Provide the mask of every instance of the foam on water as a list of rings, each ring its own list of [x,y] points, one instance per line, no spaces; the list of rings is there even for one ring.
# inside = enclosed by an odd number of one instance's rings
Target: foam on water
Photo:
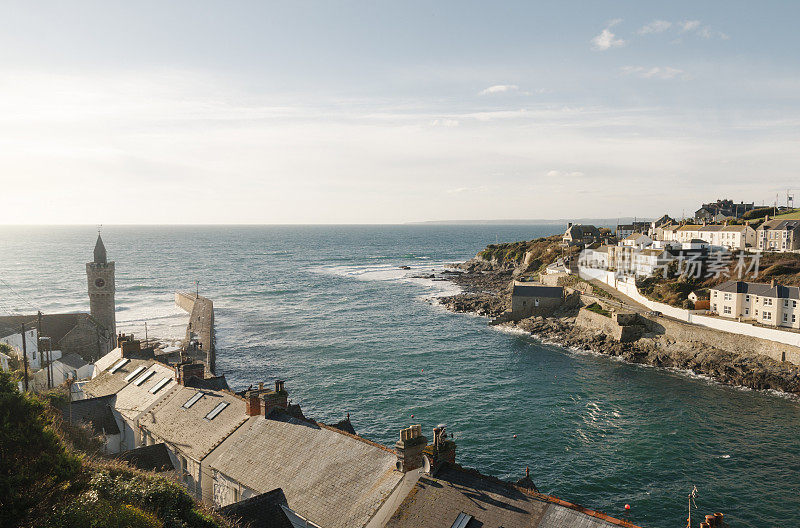
[[[422,226],[104,227],[104,241],[116,264],[120,326],[141,334],[145,319],[151,335],[182,335],[188,315],[173,307],[173,293],[200,281],[200,293],[214,300],[218,351],[217,366],[236,391],[256,382],[284,378],[293,402],[300,403],[305,414],[327,423],[339,421],[349,412],[357,433],[388,446],[396,441],[397,430],[417,422],[426,430],[441,422],[457,435],[459,462],[500,478],[517,480],[528,465],[538,489],[619,517],[621,504],[635,500],[631,521],[652,528],[671,528],[685,518],[685,498],[689,483],[706,482],[697,505],[705,511],[724,511],[734,526],[800,526],[796,492],[800,485],[800,438],[795,434],[800,411],[796,401],[758,391],[735,390],[677,372],[627,363],[489,328],[485,317],[448,313],[430,298],[456,291],[452,283],[411,278],[449,262],[465,260],[494,240],[528,240],[560,231],[554,226]],[[0,237],[0,268],[3,278],[44,313],[89,309],[83,263],[90,258],[96,234],[91,227],[69,228],[5,228]]]

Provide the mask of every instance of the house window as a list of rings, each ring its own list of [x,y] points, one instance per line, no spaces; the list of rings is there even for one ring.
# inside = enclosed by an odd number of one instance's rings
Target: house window
[[[749,308],[746,307],[744,310],[744,315],[749,315]]]
[[[717,306],[718,305],[714,304],[712,306],[712,311],[716,312],[717,310]]]
[[[729,301],[732,300],[732,294],[730,293],[725,293],[724,295],[724,299],[725,301]]]
[[[724,314],[731,314],[731,307],[729,306],[724,306],[723,311]]]
[[[713,297],[717,297],[717,292],[716,290],[712,290],[713,296]]]
[[[770,312],[763,312],[762,317],[763,320],[771,320],[772,318],[772,313]]]
[[[796,321],[796,315],[794,314],[792,314],[792,323],[795,323]]]
[[[788,314],[784,313],[783,316],[783,322],[788,322]]]
[[[765,298],[763,304],[766,306],[772,306],[773,304],[773,299],[771,298]]]
[[[797,306],[797,301],[792,301],[793,305],[793,308],[796,308]]]
[[[787,299],[785,300],[784,301],[784,307],[788,307],[789,305],[789,300]]]
[[[748,302],[750,302],[750,295],[746,295],[745,297],[745,301]]]

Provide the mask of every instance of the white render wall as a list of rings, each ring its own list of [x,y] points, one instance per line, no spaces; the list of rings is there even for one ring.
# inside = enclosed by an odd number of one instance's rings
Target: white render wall
[[[701,315],[695,312],[674,307],[647,299],[639,293],[634,281],[629,281],[623,278],[617,279],[614,273],[604,270],[579,267],[579,275],[586,280],[597,279],[613,287],[622,293],[650,309],[682,321],[736,334],[740,334],[790,345],[800,348],[800,333],[761,327],[742,322]]]

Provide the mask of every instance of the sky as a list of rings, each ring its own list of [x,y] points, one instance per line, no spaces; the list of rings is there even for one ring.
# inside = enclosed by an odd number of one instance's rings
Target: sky
[[[0,178],[4,195],[0,224],[393,223],[436,220],[614,218],[689,214],[703,203],[721,198],[760,203],[785,202],[788,188],[800,196],[800,48],[800,2],[684,1],[501,2],[445,1],[103,1],[4,1],[0,5]]]

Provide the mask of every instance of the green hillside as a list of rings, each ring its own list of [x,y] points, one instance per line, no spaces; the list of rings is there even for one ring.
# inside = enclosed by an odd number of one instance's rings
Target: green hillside
[[[83,528],[221,528],[229,525],[219,517],[201,506],[178,484],[156,474],[133,469],[124,463],[103,458],[99,453],[100,439],[91,436],[90,430],[65,424],[51,404],[63,399],[64,394],[52,393],[43,398],[20,393],[8,373],[0,372],[0,527]]]

